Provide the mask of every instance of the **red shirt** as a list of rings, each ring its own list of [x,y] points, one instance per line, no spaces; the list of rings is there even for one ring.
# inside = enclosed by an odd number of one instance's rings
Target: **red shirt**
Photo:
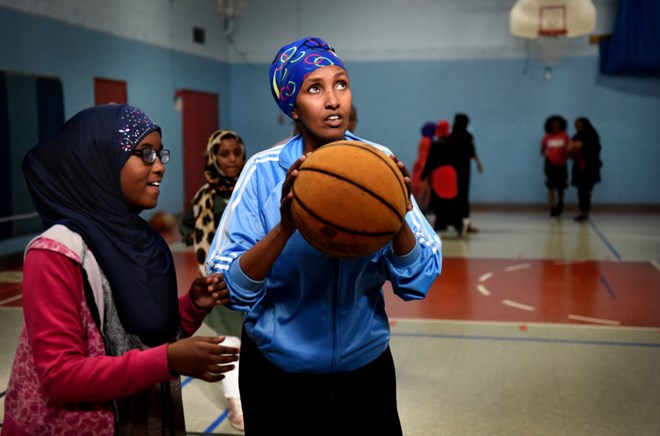
[[[570,139],[566,131],[561,131],[563,132],[549,133],[545,135],[541,143],[542,152],[548,161],[553,165],[562,166],[566,164],[566,153],[568,144]]]

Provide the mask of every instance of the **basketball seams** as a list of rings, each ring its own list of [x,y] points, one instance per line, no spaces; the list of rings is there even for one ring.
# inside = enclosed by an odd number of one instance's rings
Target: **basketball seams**
[[[402,221],[405,215],[403,215],[397,210],[395,206],[391,205],[388,201],[378,194],[367,187],[361,185],[357,183],[349,178],[333,173],[329,171],[317,168],[300,168],[299,172],[306,171],[321,173],[331,177],[342,181],[352,185],[353,186],[368,194],[375,199],[392,211],[395,214],[399,221]],[[295,197],[295,191],[294,194]]]
[[[344,227],[325,219],[320,216],[315,212],[300,199],[296,194],[295,189],[293,185],[292,190],[294,197],[294,199],[298,206],[303,210],[310,216],[319,222],[323,224],[346,233],[359,236],[379,237],[386,236],[392,236],[396,234],[396,232],[366,232],[348,228]]]
[[[335,239],[322,234],[329,228],[335,233],[338,229],[324,226],[319,229],[315,228],[319,223],[310,224],[305,220],[300,219],[298,223],[300,233],[308,243],[320,250],[334,256],[351,258],[364,256],[365,252],[374,252],[388,240],[392,238],[392,234],[378,237],[354,235],[346,232],[340,233],[344,236],[350,236],[353,238],[363,238],[365,241],[359,242],[354,239],[350,245],[343,242],[333,240]],[[302,208],[297,212],[302,215]],[[294,200],[293,205],[299,204]]]
[[[337,147],[341,146],[358,148],[368,152],[379,159],[381,162],[385,163],[388,168],[400,182],[404,198],[404,204],[408,204],[408,189],[401,173],[399,169],[389,156],[386,155],[384,151],[380,150],[372,145],[357,141],[347,140],[339,144],[333,144],[332,147]]]

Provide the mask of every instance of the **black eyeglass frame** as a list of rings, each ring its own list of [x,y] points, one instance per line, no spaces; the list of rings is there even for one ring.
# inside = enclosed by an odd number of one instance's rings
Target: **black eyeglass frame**
[[[170,150],[166,149],[155,150],[155,149],[148,147],[140,149],[134,149],[130,154],[141,157],[144,163],[148,165],[154,165],[157,156],[160,159],[161,163],[165,165],[169,162],[170,158]]]

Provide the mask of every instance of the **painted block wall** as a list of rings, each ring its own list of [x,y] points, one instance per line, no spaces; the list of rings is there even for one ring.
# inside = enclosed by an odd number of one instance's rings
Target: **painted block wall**
[[[485,167],[484,174],[472,173],[471,198],[475,203],[514,204],[545,204],[547,195],[543,182],[543,160],[539,153],[545,119],[549,114],[560,113],[569,121],[569,132],[575,132],[571,122],[580,115],[589,117],[602,137],[603,182],[594,189],[594,201],[601,204],[660,204],[660,107],[660,80],[651,78],[603,77],[598,72],[598,59],[593,57],[574,57],[564,59],[555,67],[553,80],[544,79],[544,66],[539,62],[532,62],[525,72],[525,59],[404,62],[347,62],[355,104],[358,109],[357,135],[388,146],[411,168],[416,157],[421,126],[427,121],[446,119],[452,124],[455,112],[465,112],[471,117],[470,130],[474,136],[478,154]],[[264,83],[267,66],[261,72],[252,67],[232,67],[241,71],[235,75],[231,92],[234,128],[243,133],[250,150],[264,148],[292,131],[290,120],[281,125],[278,110]],[[566,201],[577,203],[576,189],[567,190]]]
[[[594,190],[596,203],[659,205],[660,159],[660,82],[659,78],[609,77],[599,74],[597,47],[586,44],[585,38],[571,42],[549,81],[544,78],[544,68],[534,44],[507,35],[508,11],[515,0],[418,1],[375,0],[324,2],[317,0],[245,0],[245,14],[234,21],[231,38],[226,38],[211,1],[151,0],[142,2],[84,0],[46,2],[1,0],[0,15],[0,69],[57,76],[63,79],[67,117],[93,103],[93,77],[100,76],[128,81],[129,102],[142,108],[164,127],[166,143],[173,153],[159,207],[179,214],[182,194],[181,137],[181,117],[172,104],[175,90],[183,88],[220,93],[220,127],[236,130],[245,138],[250,155],[291,134],[292,124],[281,116],[271,96],[267,76],[268,66],[277,49],[291,40],[312,33],[328,39],[347,63],[359,116],[358,134],[391,147],[410,168],[415,159],[421,124],[443,118],[451,120],[455,112],[464,111],[472,118],[471,129],[486,172],[482,175],[473,174],[472,201],[482,203],[543,204],[546,200],[539,146],[545,118],[552,113],[562,113],[570,122],[577,116],[589,116],[603,138],[604,181]],[[616,0],[595,1],[599,9],[598,34],[610,31]],[[189,42],[191,25],[207,27],[208,45],[200,48]],[[570,190],[566,200],[575,202],[575,190]],[[17,4],[29,9],[31,13],[19,12]],[[141,17],[155,10],[149,20]]]
[[[226,63],[96,31],[74,26],[47,18],[23,13],[0,7],[0,69],[37,75],[58,77],[63,81],[65,113],[67,119],[79,111],[94,104],[94,76],[126,81],[128,86],[128,103],[142,109],[158,124],[162,126],[164,145],[172,151],[172,159],[168,165],[158,209],[180,214],[183,201],[182,126],[181,113],[175,108],[175,90],[182,89],[219,93],[220,97],[220,123],[226,124],[225,116],[231,112],[228,96],[230,71]],[[21,173],[12,174],[16,183],[23,183]],[[145,216],[150,216],[152,211],[146,211]]]

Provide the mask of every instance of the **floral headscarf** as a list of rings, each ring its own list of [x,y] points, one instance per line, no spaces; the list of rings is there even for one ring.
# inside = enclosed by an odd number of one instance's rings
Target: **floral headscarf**
[[[282,111],[290,117],[296,101],[297,95],[306,76],[311,72],[322,67],[334,65],[346,69],[344,64],[329,44],[320,38],[308,36],[284,46],[279,50],[270,67],[271,90],[274,98]]]

